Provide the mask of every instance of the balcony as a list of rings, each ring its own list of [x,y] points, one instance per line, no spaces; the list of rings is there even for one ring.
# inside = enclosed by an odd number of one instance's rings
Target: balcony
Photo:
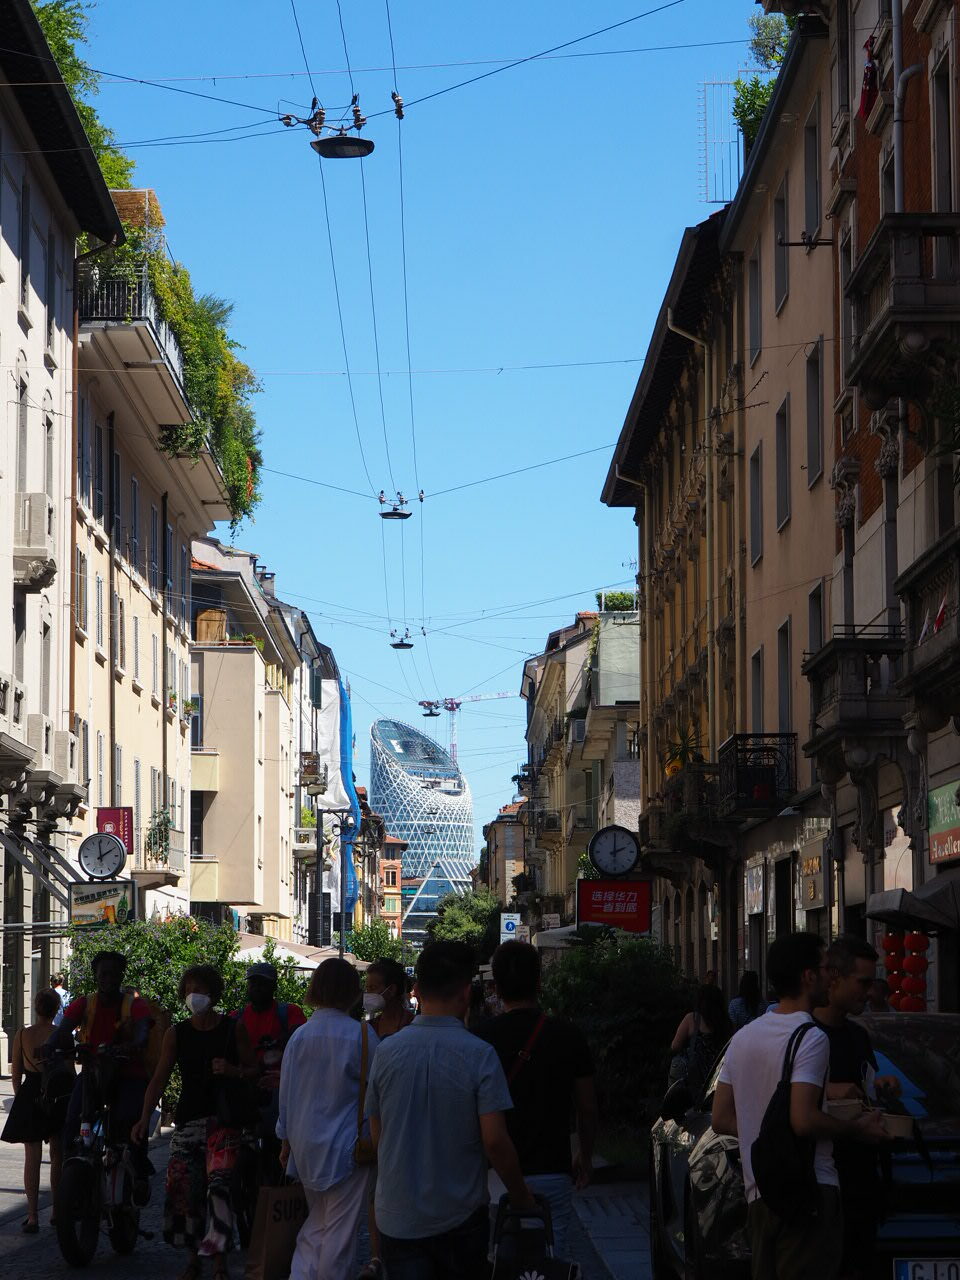
[[[161,318],[156,298],[145,274],[133,281],[123,278],[100,279],[93,271],[81,278],[77,302],[81,326],[102,327],[121,324],[130,331],[131,341],[125,344],[135,364],[141,363],[146,358],[144,353],[152,347],[166,365],[169,376],[176,381],[178,393],[184,398],[184,372],[182,352],[170,326]],[[146,330],[142,335],[137,330]]]
[[[16,497],[16,516],[14,526],[13,566],[15,585],[29,592],[39,591],[51,584],[57,571],[55,532],[55,509],[52,499],[45,493],[17,492]]]
[[[824,782],[837,781],[847,770],[842,758],[850,742],[903,736],[903,717],[907,711],[907,701],[898,688],[905,647],[903,632],[899,627],[869,626],[860,629],[836,627],[832,638],[816,653],[805,655],[801,669],[811,685],[811,710],[810,739],[802,746],[806,756],[815,757]]]
[[[187,860],[185,831],[173,829],[147,832],[137,829],[134,833],[134,853],[132,875],[140,890],[152,889],[177,885],[186,871]]]
[[[562,816],[559,810],[538,809],[533,812],[533,828],[535,840],[546,848],[558,848],[562,842],[563,836]]]
[[[843,352],[847,384],[861,387],[871,405],[879,408],[894,396],[923,397],[932,347],[953,339],[960,316],[960,213],[902,213],[885,215],[864,250],[850,276],[845,290],[850,309],[850,333]]]
[[[595,832],[597,825],[596,803],[592,802],[571,804],[567,809],[566,818],[566,838],[568,843],[575,843],[582,844]]]
[[[910,566],[896,581],[896,589],[905,605],[906,637],[899,689],[915,701],[922,727],[931,732],[944,727],[950,717],[960,716],[960,528],[955,528],[942,537]]]
[[[719,770],[717,808],[719,816],[741,819],[767,817],[779,813],[796,791],[796,756],[797,734],[735,734],[722,744],[718,753]]]

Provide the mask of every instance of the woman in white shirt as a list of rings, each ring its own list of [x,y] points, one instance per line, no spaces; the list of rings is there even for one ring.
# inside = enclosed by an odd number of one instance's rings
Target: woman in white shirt
[[[355,1163],[358,1136],[369,1137],[367,1124],[360,1125],[361,1098],[378,1038],[372,1028],[355,1020],[350,1013],[362,998],[358,972],[345,960],[328,959],[315,970],[306,1002],[316,1009],[306,1024],[296,1030],[286,1046],[281,1074],[277,1134],[282,1140],[281,1160],[304,1185],[309,1214],[299,1234],[291,1269],[291,1280],[338,1280],[352,1271],[358,1225],[365,1207],[369,1167]],[[363,1039],[367,1038],[366,1069],[362,1073]]]

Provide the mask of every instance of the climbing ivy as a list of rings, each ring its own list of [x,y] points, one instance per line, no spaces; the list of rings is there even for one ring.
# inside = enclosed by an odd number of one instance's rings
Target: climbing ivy
[[[223,474],[234,528],[255,510],[260,498],[261,439],[251,401],[260,386],[252,370],[238,355],[239,345],[229,337],[227,326],[233,305],[211,295],[197,295],[187,267],[169,259],[161,225],[145,228],[124,222],[125,244],[98,256],[97,269],[102,277],[126,280],[132,289],[146,274],[162,318],[169,324],[183,354],[185,390],[193,413],[193,421],[164,429],[160,447],[168,454],[196,459],[209,447]],[[76,50],[86,42],[91,4],[88,0],[32,0],[33,6],[110,189],[131,189],[135,162],[118,147],[114,133],[101,120],[90,99],[99,91],[99,75],[83,62]]]

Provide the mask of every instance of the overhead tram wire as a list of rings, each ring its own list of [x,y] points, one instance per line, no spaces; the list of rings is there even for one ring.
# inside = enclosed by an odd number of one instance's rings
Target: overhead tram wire
[[[684,4],[686,0],[665,0],[665,2],[651,9],[528,56],[513,61],[476,76],[422,96],[409,102],[406,106],[418,105],[525,64],[569,48],[574,45],[632,24],[642,19]],[[371,114],[370,119],[389,113],[388,109]]]

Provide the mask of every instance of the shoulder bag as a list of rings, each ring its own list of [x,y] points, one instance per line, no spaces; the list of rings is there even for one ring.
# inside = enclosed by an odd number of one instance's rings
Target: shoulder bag
[[[759,1196],[771,1211],[781,1217],[788,1218],[803,1215],[812,1216],[816,1211],[819,1198],[814,1166],[816,1139],[799,1137],[792,1128],[790,1117],[792,1073],[800,1043],[804,1035],[816,1027],[812,1021],[795,1028],[787,1044],[781,1077],[764,1113],[759,1133],[751,1148],[751,1162]]]
[[[364,1022],[361,1026],[361,1060],[357,1120],[357,1134],[354,1149],[354,1161],[357,1166],[367,1166],[376,1162],[376,1151],[371,1138],[363,1134],[364,1109],[369,1069],[369,1045],[368,1024]]]

